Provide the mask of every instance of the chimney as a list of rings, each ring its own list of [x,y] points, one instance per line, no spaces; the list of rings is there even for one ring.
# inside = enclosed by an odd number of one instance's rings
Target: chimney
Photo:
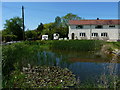
[[[99,20],[99,18],[96,19]]]

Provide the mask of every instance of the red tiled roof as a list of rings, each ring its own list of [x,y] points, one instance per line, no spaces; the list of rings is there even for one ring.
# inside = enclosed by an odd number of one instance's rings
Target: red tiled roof
[[[119,20],[115,19],[117,20],[71,20],[69,21],[69,25],[116,25],[120,24],[120,18]]]

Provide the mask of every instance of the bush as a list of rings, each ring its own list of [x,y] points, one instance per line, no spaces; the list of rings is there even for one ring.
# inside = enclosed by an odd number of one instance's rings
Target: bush
[[[8,41],[12,41],[13,39],[13,41],[17,40],[17,36],[15,35],[4,35],[2,36],[3,40],[3,41],[8,42]]]

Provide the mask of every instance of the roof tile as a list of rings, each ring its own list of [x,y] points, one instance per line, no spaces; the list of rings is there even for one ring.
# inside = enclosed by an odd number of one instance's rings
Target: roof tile
[[[69,25],[116,25],[120,24],[120,20],[114,19],[110,20],[71,20],[69,21]]]

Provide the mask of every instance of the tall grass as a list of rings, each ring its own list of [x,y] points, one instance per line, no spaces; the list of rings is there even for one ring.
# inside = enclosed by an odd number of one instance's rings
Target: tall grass
[[[51,45],[52,50],[53,49],[66,50],[71,51],[69,50],[78,51],[93,51],[100,50],[101,46],[103,45],[103,41],[95,40],[71,40],[67,41],[63,40],[65,41],[53,41]]]
[[[120,49],[120,42],[108,42],[106,43],[110,45],[114,48],[116,48]]]
[[[49,60],[49,56],[46,52],[45,54],[43,50],[41,47],[42,46],[35,43],[37,42],[20,42],[22,43],[17,43],[9,45],[3,46],[2,51],[3,55],[2,53],[2,67],[3,83],[3,87],[10,88],[13,82],[10,78],[11,75],[13,71],[15,71],[17,67],[17,70],[22,70],[22,67],[27,66],[28,63],[32,65],[32,66],[40,64],[38,65],[49,65],[51,62],[52,64],[56,63],[55,60],[54,61],[51,57]]]
[[[24,66],[29,63],[37,63],[36,56],[39,50],[39,46],[37,45],[27,45],[23,43],[15,43],[17,44],[7,45],[8,46],[3,46],[2,51],[2,68],[3,82],[3,87],[7,85],[4,85],[5,83],[7,84],[8,79],[9,81],[9,77],[11,73],[11,72],[15,70],[15,67],[18,67],[21,71],[22,66]],[[13,65],[17,64],[17,66],[15,66]]]

